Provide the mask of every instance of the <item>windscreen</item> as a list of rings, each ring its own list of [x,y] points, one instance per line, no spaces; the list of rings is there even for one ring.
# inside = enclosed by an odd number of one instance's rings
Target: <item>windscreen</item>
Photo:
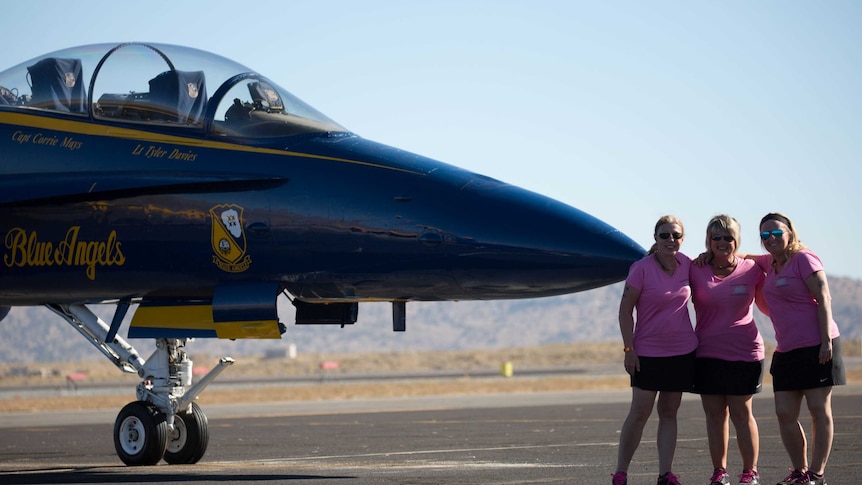
[[[126,43],[82,46],[51,53],[20,64],[0,73],[0,106],[26,110],[43,110],[100,120],[107,122],[172,126],[195,130],[208,129],[214,136],[240,138],[270,138],[317,132],[343,132],[347,130],[271,81],[235,62],[204,51],[184,47],[158,44]]]

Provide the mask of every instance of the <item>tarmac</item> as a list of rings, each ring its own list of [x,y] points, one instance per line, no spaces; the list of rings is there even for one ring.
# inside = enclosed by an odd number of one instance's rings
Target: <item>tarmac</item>
[[[111,437],[117,410],[0,414],[0,484],[75,483],[277,483],[326,485],[331,484],[528,484],[609,483],[616,461],[619,431],[629,406],[630,390],[624,390],[442,396],[415,398],[212,405],[204,409],[209,418],[209,448],[203,459],[195,465],[124,466],[116,456]],[[862,383],[834,389],[833,402],[835,438],[826,476],[830,485],[857,483],[862,464]],[[679,434],[674,470],[685,484],[706,484],[712,472],[705,435],[703,412],[697,396],[686,395],[679,413]],[[786,476],[790,465],[779,435],[769,388],[754,398],[761,440],[759,468],[763,484],[773,484]],[[655,438],[657,419],[654,412],[629,471],[629,485],[654,484],[658,474]],[[732,476],[742,472],[732,425],[728,467]],[[803,405],[801,421],[810,438],[810,420]]]

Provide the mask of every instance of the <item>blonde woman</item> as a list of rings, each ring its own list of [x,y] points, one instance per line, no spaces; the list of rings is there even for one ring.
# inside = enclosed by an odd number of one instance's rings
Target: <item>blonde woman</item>
[[[696,317],[695,331],[698,338],[694,391],[700,395],[705,414],[709,450],[714,470],[709,485],[729,485],[731,481],[727,469],[729,431],[728,416],[736,431],[736,439],[742,462],[742,472],[738,478],[741,485],[759,485],[760,480],[757,470],[759,450],[759,432],[752,408],[753,395],[762,390],[763,361],[765,356],[763,339],[755,324],[753,307],[764,282],[764,273],[754,261],[741,258],[736,255],[741,235],[740,225],[737,220],[727,215],[717,215],[710,220],[706,229],[706,250],[702,260],[705,264],[691,266],[690,281]]]
[[[690,258],[679,252],[684,239],[684,229],[681,221],[673,216],[664,216],[657,221],[654,230],[654,244],[648,255],[631,266],[622,295],[619,310],[619,322],[623,343],[625,371],[631,375],[632,399],[630,410],[621,430],[616,471],[612,478],[612,485],[626,485],[628,468],[641,440],[643,430],[657,400],[657,412],[659,419],[657,437],[659,475],[657,485],[680,485],[678,476],[671,473],[677,440],[677,414],[681,401],[682,393],[691,389],[695,351],[697,342],[688,313],[687,304],[691,295],[689,283]],[[636,310],[637,322],[632,314]]]
[[[832,386],[845,384],[838,329],[832,318],[831,299],[826,276],[821,260],[803,245],[790,219],[781,213],[769,213],[760,220],[760,238],[767,253],[753,258],[766,273],[763,293],[775,332],[776,346],[771,365],[775,405],[781,437],[792,464],[792,472],[779,485],[799,484],[826,485],[824,474],[833,439],[833,424],[831,404]],[[806,402],[812,418],[812,450],[810,464],[807,458],[807,440],[799,419],[803,398]]]

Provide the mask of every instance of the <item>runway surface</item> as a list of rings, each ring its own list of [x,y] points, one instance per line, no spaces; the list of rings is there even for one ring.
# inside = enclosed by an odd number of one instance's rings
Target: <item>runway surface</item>
[[[219,405],[203,408],[209,417],[210,443],[206,456],[197,465],[137,467],[124,467],[116,456],[111,437],[117,410],[84,412],[20,413],[0,414],[0,484],[73,483],[231,483],[350,484],[523,484],[608,483],[615,464],[619,429],[628,409],[630,390],[553,393],[481,395],[395,399]],[[835,437],[827,474],[830,485],[855,484],[862,469],[862,385],[836,387],[833,400]],[[708,454],[701,406],[697,396],[687,396],[681,408],[675,469],[684,484],[707,483],[712,470]],[[761,433],[760,471],[764,485],[774,483],[786,476],[789,463],[778,435],[770,391],[755,397],[755,410]],[[654,484],[657,473],[655,434],[656,419],[653,415],[630,470],[629,485]],[[732,441],[729,457],[730,474],[741,472],[738,453]],[[811,424],[803,407],[803,424],[808,431]]]

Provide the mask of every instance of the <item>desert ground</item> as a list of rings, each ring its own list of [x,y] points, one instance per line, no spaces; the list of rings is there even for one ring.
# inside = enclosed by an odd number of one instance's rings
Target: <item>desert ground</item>
[[[559,344],[522,348],[461,351],[420,351],[349,354],[310,354],[288,357],[242,356],[215,381],[237,382],[266,380],[266,385],[210,387],[201,394],[199,401],[202,405],[230,402],[345,399],[375,397],[394,397],[478,393],[566,391],[588,389],[611,389],[628,387],[628,377],[622,369],[622,349],[618,342]],[[134,398],[134,388],[139,381],[136,375],[123,373],[104,359],[83,362],[12,364],[0,364],[0,390],[26,387],[55,388],[56,392],[34,397],[12,393],[0,394],[0,412],[38,412],[42,410],[120,408]],[[383,373],[403,373],[445,371],[454,376],[444,379],[396,379],[381,381],[340,380],[336,377]],[[862,382],[862,359],[859,345],[847,345],[844,349],[848,381]],[[82,386],[117,384],[126,391],[96,396],[75,392],[75,382]],[[518,377],[519,369],[570,369],[571,371],[536,377]],[[204,370],[218,361],[217,356],[191,355],[197,369]],[[300,383],[278,383],[279,376],[314,376],[318,378]],[[504,376],[502,370],[505,363],[511,364],[512,378]],[[768,385],[770,377],[766,375],[763,382]]]

